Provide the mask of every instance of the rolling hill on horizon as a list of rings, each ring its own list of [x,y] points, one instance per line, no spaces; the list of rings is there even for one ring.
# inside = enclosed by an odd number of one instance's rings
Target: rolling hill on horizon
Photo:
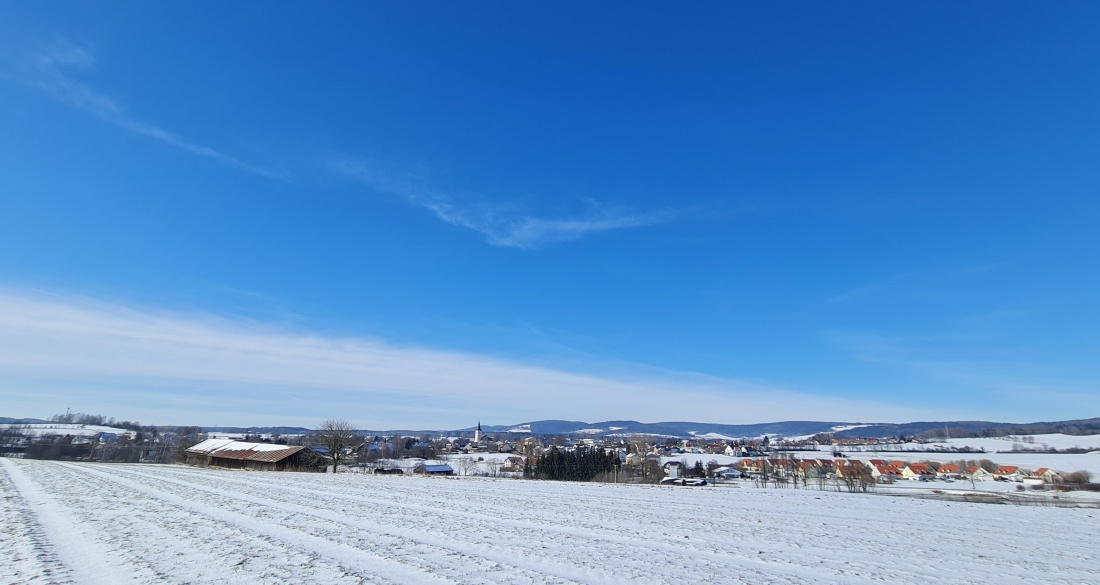
[[[619,437],[637,435],[686,439],[696,437],[723,439],[758,438],[766,435],[775,438],[806,437],[821,433],[831,433],[840,437],[864,438],[869,437],[911,436],[939,430],[956,437],[987,435],[1061,433],[1073,435],[1100,434],[1100,417],[1062,421],[1015,423],[987,421],[921,421],[902,423],[878,423],[823,421],[783,421],[748,424],[730,424],[675,421],[648,423],[630,420],[617,420],[594,422],[559,420],[541,420],[509,425],[481,425],[483,432],[494,434],[525,435],[566,435],[594,437]],[[271,434],[309,434],[313,429],[293,426],[253,427],[218,426],[202,428],[203,432]],[[456,435],[473,434],[475,426],[454,429],[360,429],[361,433],[385,436],[400,435]],[[0,417],[0,424],[42,424],[50,421],[32,418]],[[171,430],[183,425],[156,425],[163,430]]]

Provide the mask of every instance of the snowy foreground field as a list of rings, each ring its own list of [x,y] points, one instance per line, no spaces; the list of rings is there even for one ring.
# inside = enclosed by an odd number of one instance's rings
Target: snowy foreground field
[[[176,466],[86,464],[0,459],[0,583],[322,583],[885,583],[1100,583],[1100,510],[956,503],[921,499],[830,492],[719,487],[696,488],[563,483],[484,479],[305,474],[207,470]]]

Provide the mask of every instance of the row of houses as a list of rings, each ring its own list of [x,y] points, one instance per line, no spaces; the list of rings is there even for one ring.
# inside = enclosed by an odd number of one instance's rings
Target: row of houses
[[[763,474],[801,478],[828,477],[842,478],[868,475],[880,482],[903,480],[924,481],[937,480],[1009,481],[1037,484],[1057,484],[1063,481],[1059,474],[1047,468],[1040,468],[1030,472],[1017,466],[1003,465],[990,471],[979,465],[963,467],[958,464],[946,463],[935,466],[927,462],[912,463],[898,460],[871,459],[867,463],[853,459],[803,459],[747,458],[741,460],[734,468],[747,474]]]

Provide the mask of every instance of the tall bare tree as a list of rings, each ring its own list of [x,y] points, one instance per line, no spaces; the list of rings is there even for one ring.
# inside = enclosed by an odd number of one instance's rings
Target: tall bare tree
[[[344,457],[344,450],[357,445],[358,435],[353,424],[346,420],[340,419],[326,419],[313,432],[314,440],[328,450],[328,457],[332,463],[334,474],[337,470],[339,463]]]

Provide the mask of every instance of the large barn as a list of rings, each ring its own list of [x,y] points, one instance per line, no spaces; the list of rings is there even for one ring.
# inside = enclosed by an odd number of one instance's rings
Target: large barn
[[[325,461],[306,447],[244,442],[227,439],[209,439],[185,450],[185,462],[191,465],[267,471],[324,471]]]

